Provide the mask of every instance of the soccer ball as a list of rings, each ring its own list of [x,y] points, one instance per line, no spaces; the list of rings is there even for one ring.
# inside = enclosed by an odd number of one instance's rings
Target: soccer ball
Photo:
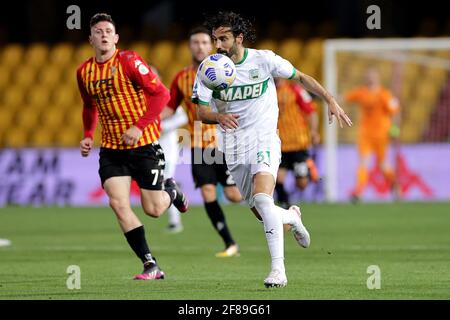
[[[235,65],[231,59],[224,55],[220,54],[213,54],[204,59],[200,65],[198,69],[199,77],[202,83],[211,90],[218,91],[226,89],[231,86],[235,79],[236,75],[236,69]]]

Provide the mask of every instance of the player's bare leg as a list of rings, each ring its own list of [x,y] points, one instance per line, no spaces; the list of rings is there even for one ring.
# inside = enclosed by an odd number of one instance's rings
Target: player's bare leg
[[[142,225],[142,224],[134,212],[132,211],[130,203],[130,195],[131,177],[127,176],[121,176],[119,177],[113,177],[106,180],[103,187],[109,198],[109,204],[115,213],[122,231],[125,233]]]
[[[144,271],[135,277],[135,279],[142,280],[149,280],[164,279],[164,272],[160,269],[151,253],[146,240],[144,227],[134,212],[132,211],[130,203],[130,195],[131,177],[123,176],[119,177],[112,177],[106,180],[103,186],[109,198],[109,202],[111,207],[115,213],[121,228],[130,246],[138,257],[142,262],[144,266]]]
[[[156,218],[160,217],[169,207],[172,201],[169,195],[166,191],[162,190],[147,190],[141,188],[140,190],[141,194],[142,206],[145,213],[150,216]]]
[[[238,187],[234,186],[227,186],[223,188],[225,196],[230,202],[237,203],[238,203],[242,201],[242,196],[239,191]]]

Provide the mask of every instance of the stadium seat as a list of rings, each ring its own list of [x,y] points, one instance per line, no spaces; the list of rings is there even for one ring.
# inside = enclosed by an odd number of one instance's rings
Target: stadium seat
[[[40,112],[36,111],[34,107],[27,105],[29,106],[25,106],[19,110],[15,113],[14,122],[13,121],[14,125],[15,126],[21,129],[26,129],[28,130],[36,127],[38,123],[39,115],[40,117]]]
[[[61,67],[61,68],[70,63],[73,59],[73,55],[74,49],[72,44],[68,43],[59,43],[51,48],[49,55],[49,61],[53,64]]]
[[[64,123],[73,128],[75,127],[77,128],[79,127],[81,131],[81,129],[83,124],[82,121],[82,107],[81,98],[79,104],[76,104],[69,107],[65,113],[64,122]]]
[[[174,51],[174,46],[172,42],[170,41],[160,41],[153,46],[149,59],[149,63],[153,65],[159,70],[164,70],[172,60],[173,55]]]
[[[14,111],[6,108],[7,107],[0,106],[0,132],[8,131],[6,130],[11,127],[12,120],[14,115]]]
[[[52,106],[42,112],[41,112],[39,121],[41,126],[48,128],[59,128],[63,126],[64,126],[65,112],[66,111],[62,109],[57,106]]]
[[[5,89],[4,88],[9,84],[10,76],[10,72],[9,67],[5,66],[4,64],[0,64],[0,91]]]
[[[66,126],[56,131],[55,135],[54,133],[54,137],[55,145],[59,147],[78,147],[82,136],[79,128],[74,129],[76,128],[70,126]]]
[[[20,130],[10,130],[6,132],[3,139],[3,143],[5,147],[12,147],[14,148],[25,147],[29,146],[28,139],[28,130],[22,129]]]
[[[60,74],[64,67],[63,65],[59,65],[51,64],[43,68],[38,72],[37,77],[37,83],[50,89],[51,88],[55,86],[60,80]]]
[[[2,105],[7,108],[11,110],[12,109],[16,109],[23,104],[24,100],[24,89],[21,87],[14,85],[10,85],[4,92],[2,98]]]
[[[49,103],[50,93],[49,87],[40,85],[37,85],[32,87],[27,91],[26,100],[30,106],[31,105],[35,110],[41,109],[47,107]]]
[[[19,44],[10,44],[5,47],[1,56],[1,64],[6,66],[11,69],[15,68],[19,63],[23,62],[23,54],[25,50],[23,46]]]
[[[299,68],[298,66],[301,64],[301,57],[302,43],[300,40],[293,38],[289,38],[291,39],[286,39],[281,42],[278,49],[278,54],[289,61],[295,66]]]
[[[74,61],[77,65],[79,65],[94,55],[94,52],[92,46],[89,44],[83,44],[76,49],[73,57]]]
[[[30,132],[29,139],[28,137],[29,145],[36,147],[50,147],[54,145],[53,134],[54,128],[44,127],[39,126],[37,128]]]
[[[187,41],[183,41],[178,44],[176,48],[177,62],[182,65],[185,66],[190,65],[192,62],[192,55],[189,48],[189,42]]]
[[[278,53],[278,44],[276,40],[270,39],[264,39],[262,40],[257,42],[255,46],[256,49],[271,50],[275,52],[276,53]]]
[[[36,66],[23,65],[19,65],[15,70],[14,74],[13,75],[13,82],[18,86],[24,89],[28,89],[30,86],[36,82],[36,78],[37,68]]]
[[[129,47],[129,49],[134,51],[138,54],[148,63],[149,62],[150,52],[151,54],[150,46],[149,42],[145,41],[135,41],[137,42],[133,42]]]
[[[45,64],[49,61],[48,58],[49,49],[48,45],[47,45],[43,43],[34,43],[28,47],[25,53],[24,60],[25,61],[27,66],[38,67],[39,67]]]
[[[79,102],[81,105],[81,99],[77,93],[76,100],[75,102],[75,94],[74,94],[77,89],[72,86],[63,83],[59,86],[54,88],[52,91],[51,99],[51,103],[61,109],[67,109],[74,103]]]

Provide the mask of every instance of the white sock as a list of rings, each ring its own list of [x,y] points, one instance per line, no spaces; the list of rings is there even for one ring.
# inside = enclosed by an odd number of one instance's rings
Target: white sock
[[[176,225],[181,224],[180,212],[172,205],[168,208],[169,224]]]
[[[298,217],[297,213],[293,210],[289,210],[282,208],[278,206],[275,206],[278,211],[281,215],[282,219],[282,223],[285,224],[292,225],[296,223],[298,219]]]
[[[277,269],[284,273],[285,272],[284,259],[284,242],[283,225],[281,215],[277,210],[272,197],[263,193],[258,193],[253,196],[254,205],[256,209],[262,218],[263,220],[265,233],[272,261],[272,270]]]

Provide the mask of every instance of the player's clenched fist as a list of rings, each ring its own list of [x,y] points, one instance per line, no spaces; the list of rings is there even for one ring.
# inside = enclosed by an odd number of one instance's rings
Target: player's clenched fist
[[[83,157],[87,157],[89,154],[93,146],[93,139],[89,137],[87,137],[80,141],[80,148],[81,154]]]

